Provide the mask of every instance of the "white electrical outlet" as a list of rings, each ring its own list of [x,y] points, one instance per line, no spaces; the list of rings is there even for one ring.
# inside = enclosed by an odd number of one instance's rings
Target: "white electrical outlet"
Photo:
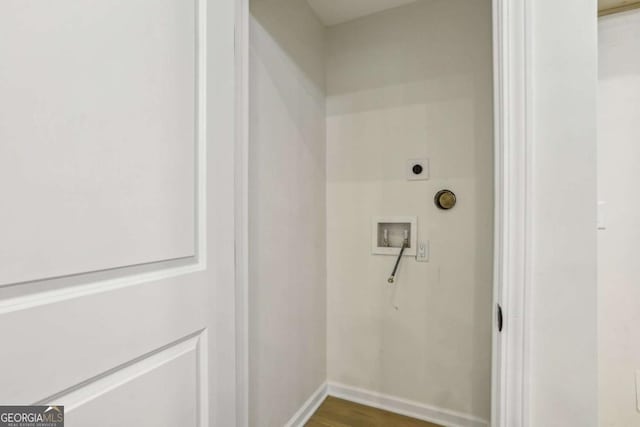
[[[600,230],[606,230],[606,206],[607,202],[603,201],[598,201],[597,208],[597,229]]]
[[[416,254],[416,261],[421,262],[428,262],[429,258],[429,241],[423,241],[418,243]]]

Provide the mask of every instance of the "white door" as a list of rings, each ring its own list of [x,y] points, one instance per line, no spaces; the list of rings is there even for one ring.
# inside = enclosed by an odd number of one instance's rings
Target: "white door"
[[[179,0],[3,0],[0,4],[0,404],[64,404],[67,426],[181,426],[232,425],[234,395],[233,282],[233,135],[233,55],[233,1]]]

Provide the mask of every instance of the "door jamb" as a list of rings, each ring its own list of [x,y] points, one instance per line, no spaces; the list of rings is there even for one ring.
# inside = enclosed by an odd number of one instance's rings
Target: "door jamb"
[[[496,325],[497,310],[494,310],[492,365],[492,427],[528,427],[529,315],[530,268],[531,263],[529,246],[531,231],[531,222],[528,213],[531,197],[531,175],[530,82],[531,46],[529,34],[530,2],[523,0],[493,0],[494,103],[495,198],[494,217],[494,307],[499,303],[503,310],[504,326],[502,332],[498,332]]]
[[[249,7],[249,0],[234,0],[236,13],[235,26],[235,91],[236,95],[235,112],[235,140],[234,166],[235,178],[234,187],[236,196],[234,200],[235,206],[235,306],[236,344],[236,427],[248,427],[249,423],[249,293],[248,234],[249,222],[248,218],[249,192],[248,184],[249,148],[249,23],[250,16]]]

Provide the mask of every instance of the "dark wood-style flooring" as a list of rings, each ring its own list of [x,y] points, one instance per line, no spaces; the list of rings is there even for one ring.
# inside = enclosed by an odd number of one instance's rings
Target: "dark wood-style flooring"
[[[382,410],[375,408],[328,396],[318,409],[305,425],[307,427],[442,427],[435,424]]]

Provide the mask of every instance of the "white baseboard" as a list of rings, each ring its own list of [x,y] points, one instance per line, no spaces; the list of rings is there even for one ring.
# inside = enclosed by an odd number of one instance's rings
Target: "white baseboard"
[[[427,405],[376,392],[332,382],[328,382],[328,387],[327,394],[331,396],[374,407],[414,418],[431,422],[448,427],[488,427],[489,423],[485,420],[466,414]]]
[[[327,395],[327,383],[325,382],[316,390],[302,406],[285,425],[285,427],[303,427],[305,424],[323,402]]]

